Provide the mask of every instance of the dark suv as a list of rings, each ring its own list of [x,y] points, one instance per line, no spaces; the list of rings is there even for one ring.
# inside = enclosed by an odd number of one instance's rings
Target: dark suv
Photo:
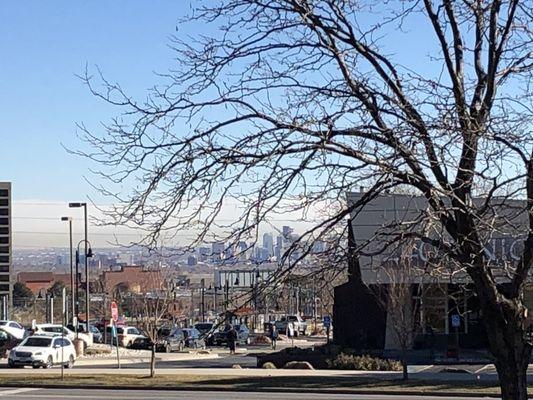
[[[193,328],[184,328],[182,329],[185,339],[185,345],[190,348],[205,348],[206,344],[205,345],[205,341],[200,333],[197,329]]]
[[[185,343],[185,338],[183,330],[179,328],[160,328],[157,333],[158,340],[156,342],[156,352],[165,352],[169,353],[173,351],[180,351],[184,349]]]
[[[248,327],[244,324],[237,324],[233,326],[237,334],[236,344],[243,345],[250,344],[249,331]],[[230,325],[226,325],[223,331],[220,331],[214,334],[214,342],[219,346],[227,343],[227,333],[231,327]]]
[[[215,324],[210,322],[199,322],[194,325],[194,328],[198,330],[200,333],[206,344],[210,346],[214,344],[214,337],[216,329],[215,328]]]

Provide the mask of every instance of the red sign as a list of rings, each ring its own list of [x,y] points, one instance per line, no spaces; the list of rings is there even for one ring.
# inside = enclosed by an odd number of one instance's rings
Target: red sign
[[[118,319],[118,306],[116,302],[114,300],[111,304],[111,315],[114,322],[115,320],[115,323]]]

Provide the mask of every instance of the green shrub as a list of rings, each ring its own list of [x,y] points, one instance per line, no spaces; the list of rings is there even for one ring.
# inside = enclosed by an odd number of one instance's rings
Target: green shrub
[[[342,353],[340,353],[334,358],[327,361],[329,368],[333,369],[350,370],[380,371],[402,371],[402,366],[399,361],[368,356],[369,355],[358,356]]]

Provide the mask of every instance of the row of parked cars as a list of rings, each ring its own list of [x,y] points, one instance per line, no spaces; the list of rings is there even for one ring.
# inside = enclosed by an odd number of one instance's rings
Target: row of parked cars
[[[216,324],[208,322],[196,323],[193,328],[181,328],[177,327],[171,328],[160,328],[158,332],[158,338],[156,342],[156,351],[163,351],[168,352],[181,350],[185,347],[194,348],[203,348],[214,345],[221,346],[227,344],[228,333],[231,328],[231,325],[226,325],[220,330]],[[237,324],[233,326],[237,334],[236,344],[245,345],[250,343],[250,333],[248,327],[244,324]]]
[[[0,348],[5,355],[9,350],[8,363],[8,367],[16,367],[31,366],[34,368],[50,368],[54,365],[63,363],[66,368],[71,368],[76,360],[76,351],[73,342],[76,336],[76,332],[66,327],[56,324],[41,324],[35,325],[32,329],[26,328],[15,321],[0,320]],[[93,335],[82,332],[79,332],[78,335],[86,347],[93,343]]]
[[[108,326],[100,330],[94,325],[90,324],[88,333],[84,323],[80,323],[77,328],[71,325],[63,326],[59,324],[38,324],[31,328],[26,328],[15,321],[0,321],[0,350],[4,355],[9,351],[8,363],[9,367],[19,367],[29,365],[35,368],[43,367],[48,369],[57,364],[64,364],[67,368],[72,367],[76,359],[76,351],[73,343],[75,339],[80,339],[85,347],[90,346],[94,343],[117,343],[121,346],[136,349],[149,349],[154,345],[157,352],[168,352],[181,351],[186,348],[202,349],[208,346],[219,346],[226,345],[228,340],[228,332],[233,328],[236,332],[236,345],[246,345],[250,343],[250,333],[248,328],[245,324],[225,325],[221,327],[214,323],[208,322],[200,322],[189,328],[173,327],[162,327],[158,329],[157,338],[154,344],[141,330],[133,326],[121,326],[116,328],[116,336],[113,335],[112,327]]]
[[[158,329],[155,343],[152,343],[148,338],[135,328],[130,327],[118,328],[119,344],[135,349],[149,349],[153,344],[157,352],[167,352],[180,351],[186,348],[202,349],[208,346],[219,346],[227,344],[227,335],[230,329],[229,324],[220,329],[216,324],[209,322],[200,322],[189,328],[173,327],[162,327]],[[237,333],[236,344],[245,345],[250,343],[250,334],[249,330],[245,324],[232,325]]]

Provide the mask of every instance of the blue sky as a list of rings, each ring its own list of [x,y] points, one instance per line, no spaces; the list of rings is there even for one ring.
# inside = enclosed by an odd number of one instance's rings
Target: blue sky
[[[84,180],[84,176],[90,177],[86,160],[67,154],[61,144],[75,148],[80,145],[76,137],[76,122],[82,122],[93,128],[118,112],[91,96],[76,74],[82,74],[87,64],[90,68],[98,65],[109,78],[121,82],[132,94],[141,95],[155,82],[153,71],[165,71],[172,66],[173,53],[168,47],[168,37],[176,32],[178,20],[189,11],[188,1],[47,1],[35,0],[31,1],[1,1],[0,6],[0,108],[1,112],[0,137],[0,181],[11,181],[13,185],[14,215],[14,246],[23,248],[65,244],[65,224],[58,222],[60,215],[74,215],[77,219],[74,229],[79,236],[82,232],[81,213],[66,209],[66,202],[86,199],[88,195],[98,203],[98,197]],[[98,244],[103,245],[113,237],[101,230]]]
[[[91,130],[98,131],[99,124],[120,112],[92,96],[76,75],[84,72],[86,65],[93,70],[97,64],[109,80],[118,82],[131,94],[140,97],[159,80],[153,72],[165,72],[173,66],[174,53],[168,46],[170,37],[178,29],[180,37],[208,32],[215,27],[189,25],[178,26],[179,20],[190,11],[190,0],[151,0],[91,1],[43,0],[5,1],[0,2],[0,180],[13,182],[15,247],[55,244],[65,241],[65,226],[58,222],[60,215],[82,215],[66,208],[67,201],[85,200],[88,196],[97,203],[105,202],[89,187],[83,178],[95,179],[89,174],[89,161],[68,154],[62,146],[79,149],[81,145],[76,136],[76,122],[82,122]],[[423,42],[432,42],[429,25],[418,24],[412,33],[417,40],[404,41],[401,35],[392,34],[386,39],[392,53],[401,54],[404,61],[426,56]],[[426,62],[425,57],[414,63]],[[77,224],[75,229],[81,230],[81,225]]]
[[[67,154],[60,144],[77,147],[75,122],[83,122],[96,129],[99,123],[117,112],[91,96],[87,89],[75,75],[83,73],[86,63],[91,67],[98,65],[108,77],[121,82],[130,92],[140,95],[155,82],[153,71],[166,71],[172,64],[172,51],[167,47],[169,35],[175,33],[177,22],[188,10],[187,1],[38,1],[3,1],[0,6],[0,94],[0,108],[2,112],[1,137],[0,180],[13,181],[13,200],[34,199],[54,201],[84,197],[89,192],[82,176],[87,175],[87,161]]]

